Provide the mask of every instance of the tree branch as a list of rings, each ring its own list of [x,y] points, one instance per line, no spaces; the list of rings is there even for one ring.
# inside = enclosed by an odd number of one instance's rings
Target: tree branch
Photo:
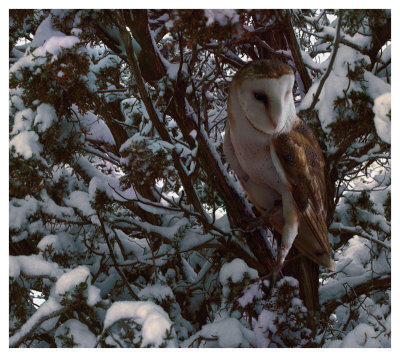
[[[354,227],[348,227],[344,226],[341,224],[335,224],[335,223],[331,225],[330,230],[331,231],[335,232],[336,231],[340,233],[341,232],[349,233],[360,236],[361,237],[371,241],[390,251],[391,247],[387,244],[371,236],[366,234],[366,232],[362,232],[362,228],[358,226],[353,228]]]
[[[10,337],[9,342],[9,347],[14,348],[18,347],[39,328],[40,325],[45,321],[55,317],[63,313],[67,310],[67,307],[60,307],[60,308],[50,313],[38,318],[36,322],[32,323],[32,318],[33,320],[36,314],[40,314],[40,309],[36,311],[20,329],[14,335]]]
[[[337,23],[336,34],[334,42],[334,47],[332,51],[330,61],[327,69],[325,73],[320,82],[316,92],[314,95],[313,100],[309,109],[307,110],[313,110],[318,101],[320,94],[325,83],[330,74],[331,71],[335,60],[341,39],[340,33],[341,27],[342,14],[342,10],[339,10],[339,14]]]
[[[107,245],[109,250],[110,256],[114,264],[114,266],[119,275],[126,286],[130,294],[135,300],[140,301],[140,298],[135,294],[123,272],[119,269],[119,266],[113,251],[113,249],[104,225],[104,223],[98,211],[96,211],[98,216],[102,232]]]
[[[350,291],[346,291],[343,295],[327,301],[323,303],[326,313],[329,315],[334,312],[336,308],[343,304],[351,302],[359,296],[363,294],[369,294],[375,291],[383,291],[389,289],[391,286],[391,276],[389,276],[374,278],[363,282],[357,285],[353,285]]]
[[[294,28],[291,19],[290,11],[288,11],[284,19],[286,23],[286,28],[288,39],[288,43],[293,59],[296,69],[300,76],[303,86],[304,93],[307,93],[312,84],[312,81],[306,69],[302,58],[301,51],[297,38],[294,32]],[[340,27],[340,24],[337,25]]]

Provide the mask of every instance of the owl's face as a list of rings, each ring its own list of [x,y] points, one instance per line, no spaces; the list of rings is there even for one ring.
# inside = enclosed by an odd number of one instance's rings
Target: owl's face
[[[266,134],[274,134],[289,131],[292,123],[295,119],[296,115],[292,91],[294,83],[294,74],[286,74],[278,78],[271,78],[267,77],[261,78],[246,79],[237,83],[235,95],[247,119],[254,128]]]

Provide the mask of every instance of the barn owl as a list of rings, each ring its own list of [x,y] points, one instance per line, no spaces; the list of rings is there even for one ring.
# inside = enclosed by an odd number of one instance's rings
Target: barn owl
[[[292,92],[294,81],[294,75],[290,66],[275,60],[262,60],[249,63],[237,72],[230,85],[228,100],[228,118],[225,129],[224,152],[250,200],[261,214],[268,218],[270,223],[282,236],[276,266],[273,272],[274,280],[281,269],[287,255],[293,244],[303,254],[315,262],[332,270],[336,267],[331,257],[326,222],[326,192],[323,167],[323,157],[318,143],[307,125],[297,117]]]

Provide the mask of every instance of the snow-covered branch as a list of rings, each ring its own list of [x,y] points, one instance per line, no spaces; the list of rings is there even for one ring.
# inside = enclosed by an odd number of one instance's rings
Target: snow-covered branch
[[[34,315],[13,335],[9,339],[9,346],[12,348],[19,347],[27,339],[33,334],[34,334],[39,327],[46,321],[56,317],[60,315],[65,312],[68,308],[62,306],[53,299],[50,299],[40,306],[40,307]]]
[[[329,297],[329,300],[323,300],[321,301],[328,315],[329,314],[336,310],[335,309],[341,305],[351,302],[356,298],[362,296],[360,295],[369,294],[378,291],[383,291],[391,287],[391,275],[384,275],[383,276],[375,277],[371,279],[361,279],[357,282],[353,284],[347,281],[343,281],[339,284],[334,287],[330,286],[326,289],[332,290],[333,288],[336,292],[334,295]],[[324,287],[321,288],[321,293],[324,294]]]
[[[333,48],[329,59],[329,64],[323,76],[320,81],[317,89],[313,97],[312,103],[308,109],[311,110],[314,108],[318,101],[323,87],[333,68],[333,65],[338,51],[340,40],[341,42],[341,34],[340,36],[341,28],[341,24],[342,14],[340,9],[337,23],[336,28],[336,32],[333,44]]]
[[[390,165],[391,80],[390,11],[371,9],[347,10],[196,9],[66,10],[10,10],[10,157],[9,220],[10,238],[9,281],[10,347],[269,347],[340,346],[389,347],[390,343],[391,196]],[[223,154],[227,97],[232,76],[249,61],[264,58],[280,60],[290,65],[295,73],[294,95],[299,117],[309,124],[324,153],[330,246],[337,268],[333,273],[320,269],[293,249],[273,291],[268,284],[281,236],[270,229],[249,200]],[[312,295],[318,311],[317,290],[326,313],[307,311],[303,302]]]

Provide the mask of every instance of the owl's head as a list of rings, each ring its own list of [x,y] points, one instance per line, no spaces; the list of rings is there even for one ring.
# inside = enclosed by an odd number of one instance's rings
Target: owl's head
[[[233,107],[239,106],[246,118],[254,128],[266,134],[274,134],[289,131],[293,122],[296,118],[296,114],[292,92],[294,81],[294,74],[290,66],[276,60],[262,60],[249,63],[237,72],[232,81],[229,96],[229,105]],[[229,110],[234,114],[234,107]]]

